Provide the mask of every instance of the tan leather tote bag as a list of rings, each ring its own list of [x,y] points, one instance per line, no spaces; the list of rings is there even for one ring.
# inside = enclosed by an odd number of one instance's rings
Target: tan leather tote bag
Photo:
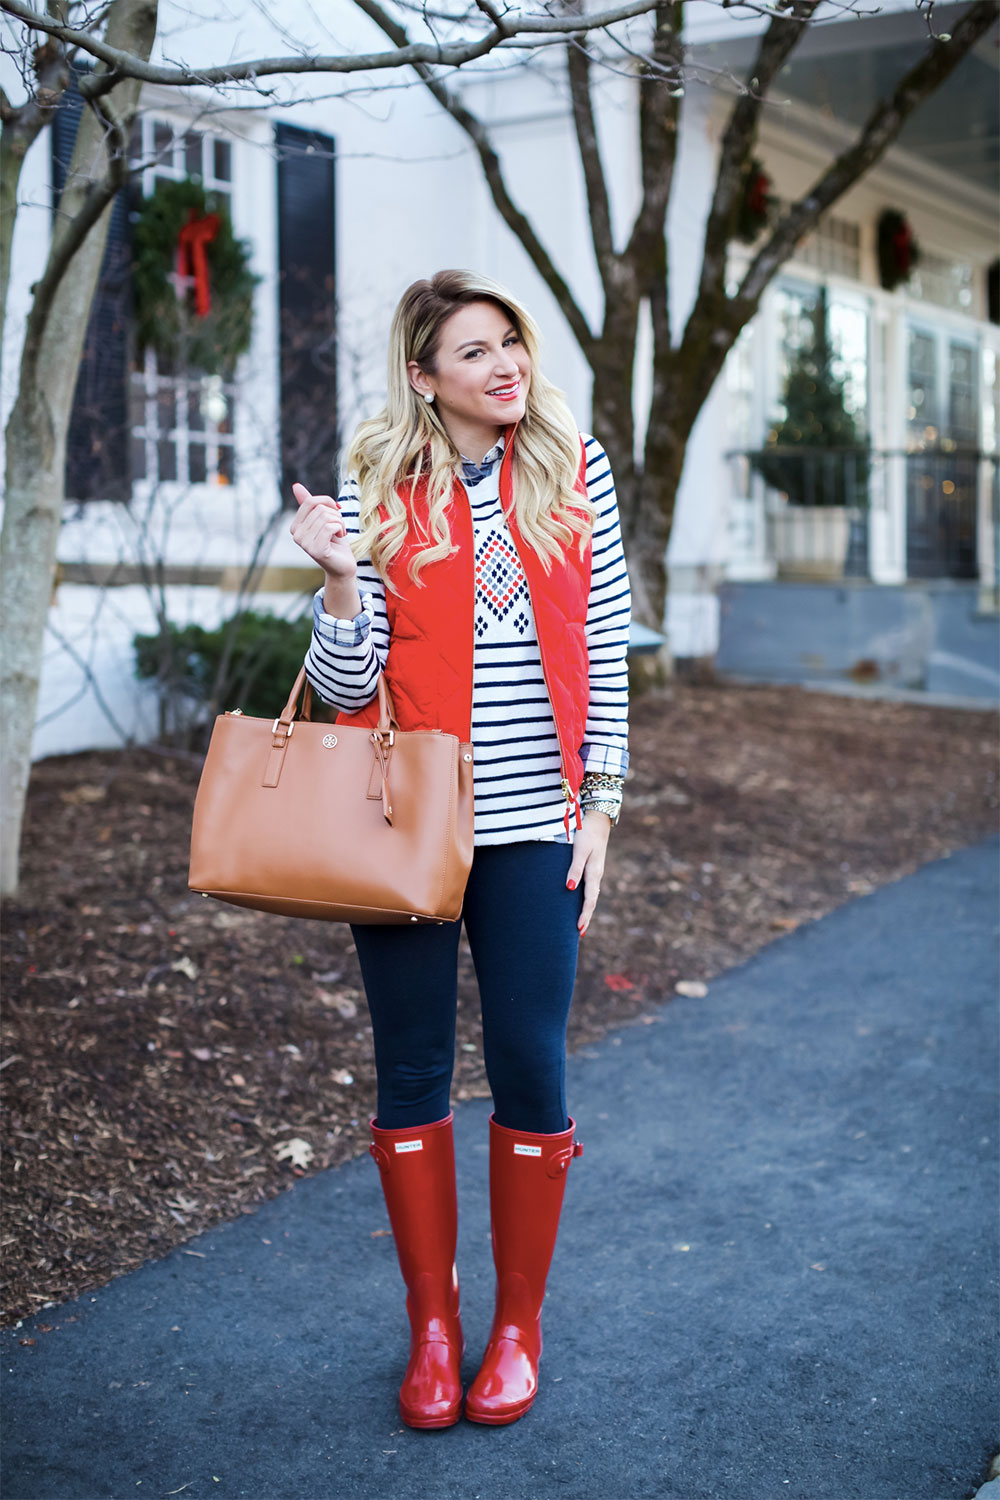
[[[359,923],[409,923],[458,920],[473,854],[473,746],[440,731],[400,731],[383,675],[378,682],[380,716],[376,729],[311,722],[311,690],[302,669],[279,717],[272,722],[229,711],[216,719],[196,797],[192,830],[189,885],[195,891],[241,906],[294,916]]]

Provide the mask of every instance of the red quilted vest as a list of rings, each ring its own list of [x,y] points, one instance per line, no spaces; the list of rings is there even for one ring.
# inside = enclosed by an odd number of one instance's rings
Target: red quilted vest
[[[465,486],[457,478],[447,516],[454,549],[453,554],[423,568],[418,586],[408,575],[409,562],[421,543],[411,534],[389,567],[389,576],[398,593],[385,592],[391,639],[385,674],[401,729],[409,730],[441,729],[467,743],[471,738],[475,596],[473,524]],[[590,587],[592,552],[589,538],[581,558],[578,545],[572,543],[546,576],[539,554],[520,536],[514,516],[512,488],[513,428],[508,428],[500,472],[500,498],[524,572],[534,612],[542,664],[560,748],[563,793],[580,824],[578,797],[583,771],[579,750],[584,736],[589,696],[589,662],[585,630]],[[339,714],[338,722],[373,727],[378,717],[377,699],[355,714]],[[586,494],[586,457],[582,450],[576,490]],[[408,489],[399,495],[410,506]]]

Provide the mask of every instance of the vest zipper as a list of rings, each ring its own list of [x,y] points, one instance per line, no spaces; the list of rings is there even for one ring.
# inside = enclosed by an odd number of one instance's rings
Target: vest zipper
[[[566,803],[563,820],[567,838],[570,839],[570,812],[574,812],[576,829],[582,828],[582,819],[578,795],[574,794],[570,781],[566,774],[568,763],[560,727],[546,669],[545,653],[542,644],[541,637],[537,630],[537,615],[536,618],[536,634],[539,644],[539,652],[543,678],[553,711],[553,720],[559,747],[561,767],[561,790]],[[525,584],[534,615],[534,604],[531,594],[531,588],[525,571]]]
[[[501,511],[510,529],[524,574],[525,584],[535,621],[543,679],[553,712],[553,721],[559,746],[561,777],[561,791],[566,803],[563,821],[568,841],[570,837],[570,812],[574,812],[576,829],[582,828],[582,818],[578,794],[574,793],[566,773],[569,764],[550,686],[541,634],[537,631],[537,619],[527,570],[520,555],[521,539],[516,527],[510,527],[511,517],[504,511],[502,491],[503,469],[513,451],[513,443],[508,439],[501,463]]]

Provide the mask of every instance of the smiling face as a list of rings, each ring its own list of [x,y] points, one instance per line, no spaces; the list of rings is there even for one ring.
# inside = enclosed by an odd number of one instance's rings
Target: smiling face
[[[441,326],[433,365],[410,362],[407,367],[411,385],[422,396],[432,392],[438,417],[461,454],[478,462],[495,443],[503,427],[523,419],[531,372],[531,359],[508,312],[491,301],[476,301],[458,308]]]

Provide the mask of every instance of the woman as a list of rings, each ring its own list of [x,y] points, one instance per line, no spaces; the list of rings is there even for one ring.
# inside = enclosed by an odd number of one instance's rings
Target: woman
[[[390,329],[387,407],[360,426],[345,458],[349,480],[338,501],[297,484],[293,538],[325,571],[305,668],[317,693],[341,709],[340,721],[373,723],[378,672],[384,669],[402,729],[443,729],[475,744],[475,852],[462,911],[481,994],[485,1063],[495,1106],[490,1123],[490,1182],[497,1307],[486,1352],[464,1407],[470,1420],[501,1426],[525,1414],[536,1395],[541,1306],[555,1242],[569,1159],[579,1152],[564,1093],[566,1027],[580,939],[593,915],[626,767],[628,590],[613,484],[606,457],[594,439],[581,437],[560,393],[540,374],[536,325],[510,294],[486,277],[445,270],[405,292]],[[454,1262],[457,1224],[450,1088],[454,1057],[459,923],[352,927],[371,1016],[379,1087],[372,1138],[405,1285],[412,1338],[399,1404],[404,1423],[423,1428],[449,1426],[461,1416],[463,1339]]]

